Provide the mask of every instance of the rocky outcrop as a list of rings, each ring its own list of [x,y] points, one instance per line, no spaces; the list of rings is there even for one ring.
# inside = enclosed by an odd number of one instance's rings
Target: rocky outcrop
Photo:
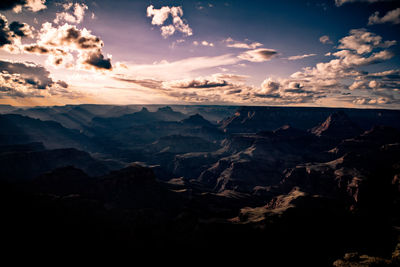
[[[310,130],[313,134],[319,137],[342,140],[349,138],[354,137],[362,133],[362,129],[349,119],[345,112],[341,111],[332,114],[322,123],[315,127]]]

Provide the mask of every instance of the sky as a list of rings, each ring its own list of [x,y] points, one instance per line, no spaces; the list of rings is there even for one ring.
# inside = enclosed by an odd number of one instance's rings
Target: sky
[[[400,0],[322,0],[242,1],[238,0],[202,1],[141,1],[115,0],[85,1],[39,0],[3,0],[0,4],[0,103],[20,106],[80,104],[87,103],[112,104],[196,104],[229,105],[308,106],[400,109]]]

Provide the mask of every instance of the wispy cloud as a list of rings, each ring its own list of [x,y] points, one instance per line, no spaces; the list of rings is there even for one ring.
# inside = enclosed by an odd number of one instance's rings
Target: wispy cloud
[[[336,6],[340,6],[347,3],[351,3],[360,2],[371,3],[387,1],[389,0],[335,0],[335,2]]]
[[[332,44],[333,42],[331,41],[329,36],[328,35],[324,35],[320,37],[319,40],[321,43],[326,44]]]
[[[255,49],[258,47],[260,47],[264,45],[258,42],[255,42],[249,43],[237,41],[234,40],[230,37],[224,40],[224,42],[228,45],[226,46],[232,48],[249,49]]]
[[[305,55],[301,55],[291,56],[287,58],[287,59],[292,61],[297,60],[303,59],[309,57],[316,56],[316,54],[303,54]]]
[[[385,23],[400,24],[400,8],[397,8],[386,13],[384,16],[380,17],[379,16],[380,13],[378,11],[374,13],[374,14],[370,16],[368,21],[368,25],[381,24]]]

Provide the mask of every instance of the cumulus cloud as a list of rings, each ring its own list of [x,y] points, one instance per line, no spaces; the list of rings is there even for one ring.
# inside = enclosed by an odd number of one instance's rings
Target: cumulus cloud
[[[370,53],[373,49],[378,48],[386,48],[392,46],[396,44],[396,40],[388,41],[382,41],[382,37],[373,33],[369,32],[365,29],[352,29],[349,35],[343,38],[339,41],[340,45],[337,47],[340,49],[348,49],[356,51],[359,54]]]
[[[33,12],[36,12],[47,8],[45,4],[47,0],[5,0],[0,3],[0,10],[8,10],[13,9],[13,11],[17,13],[21,12],[21,11],[23,7]]]
[[[369,73],[360,69],[360,67],[366,66],[382,62],[392,58],[395,54],[383,48],[393,45],[394,41],[383,41],[381,37],[364,29],[358,29],[350,31],[349,35],[340,40],[339,50],[330,54],[335,58],[327,62],[316,63],[315,67],[306,67],[301,71],[293,73],[289,78],[281,80],[278,92],[281,97],[286,95],[281,92],[290,93],[305,94],[305,101],[312,99],[319,99],[324,96],[331,94],[331,99],[339,99],[338,95],[345,95],[347,98],[340,98],[340,101],[346,101],[358,105],[370,104],[383,105],[396,103],[398,91],[400,86],[400,76],[398,70],[393,70],[376,73]],[[369,99],[357,96],[349,95],[346,93],[347,89],[355,93],[361,90],[368,90]]]
[[[400,8],[397,8],[386,13],[384,16],[380,17],[379,16],[379,12],[377,11],[372,15],[370,16],[368,21],[368,25],[381,24],[385,23],[400,24]]]
[[[50,46],[58,47],[62,47],[79,50],[101,49],[104,44],[99,37],[92,35],[90,31],[85,28],[81,30],[75,26],[67,24],[57,27],[52,27],[54,26],[50,23],[47,22],[42,25],[39,36],[39,44]]]
[[[368,89],[369,88],[368,84],[370,84],[366,81],[354,81],[353,84],[352,83],[349,87],[350,91],[351,90]]]
[[[324,35],[320,37],[319,40],[322,44],[332,44],[333,42],[331,41],[329,36],[328,35]]]
[[[354,101],[353,99],[352,102],[353,104],[360,105],[375,105],[390,104],[392,103],[391,99],[387,97],[372,97],[374,98],[368,97],[355,97]],[[396,100],[395,102],[397,102]]]
[[[48,71],[44,67],[28,62],[15,62],[3,60],[0,60],[0,98],[9,97],[43,97],[45,91],[56,92],[60,87],[65,89],[69,86],[65,81],[53,81]]]
[[[203,40],[201,43],[201,45],[205,46],[214,47],[214,43]]]
[[[245,60],[252,62],[263,62],[268,61],[275,57],[278,54],[276,50],[272,49],[260,48],[259,49],[249,50],[243,53],[238,56],[240,59]]]
[[[284,79],[274,80],[270,78],[266,78],[262,83],[260,88],[253,90],[252,95],[253,97],[269,101],[277,104],[304,103],[316,102],[320,99],[324,98],[330,93],[318,87],[318,89],[311,84],[307,81],[299,81],[295,79]]]
[[[7,21],[6,17],[1,14],[0,15],[0,48],[2,47],[8,49],[6,50],[12,51],[16,49],[14,46],[20,44],[22,36],[23,37],[30,37],[32,36],[32,32],[30,27],[28,24],[15,21],[10,24],[8,24],[8,19]]]
[[[316,56],[316,54],[306,54],[302,55],[299,55],[288,57],[288,60],[292,60],[291,61],[303,59],[309,57]]]
[[[214,43],[206,41],[207,40],[204,40],[200,42],[198,41],[193,41],[193,45],[197,46],[200,45],[205,46],[214,47]]]
[[[388,0],[335,0],[335,2],[336,6],[340,6],[346,3],[363,2],[367,3],[371,3],[387,1]]]
[[[353,77],[357,76],[362,75],[361,71],[357,70],[358,67],[374,64],[387,60],[393,57],[393,53],[386,50],[374,53],[368,57],[365,57],[347,50],[341,50],[332,54],[336,59],[326,62],[317,63],[315,67],[308,67],[304,68],[302,72],[297,72],[291,75],[292,78],[302,79],[306,78],[311,79],[311,78],[324,80],[329,79],[336,79],[349,77]]]
[[[90,31],[85,28],[80,30],[76,26],[65,23],[64,25],[55,27],[49,22],[43,24],[39,34],[37,43],[24,45],[22,46],[25,52],[39,54],[48,55],[47,63],[54,66],[74,67],[74,57],[72,53],[77,52],[78,54],[77,67],[85,69],[109,70],[112,69],[111,60],[110,58],[105,58],[102,52],[103,42],[99,37],[92,35]]]
[[[172,6],[173,7],[164,6],[159,9],[153,8],[155,6],[151,5],[147,7],[147,17],[152,17],[152,22],[151,20],[152,25],[160,26],[161,34],[164,38],[166,38],[172,35],[177,31],[181,32],[184,36],[190,36],[193,34],[192,30],[188,24],[182,19],[183,11],[182,7],[178,7]],[[164,25],[170,16],[171,14],[172,20],[172,24]]]
[[[264,80],[261,85],[261,89],[260,93],[265,94],[270,94],[275,92],[279,90],[280,85],[279,82],[274,81],[270,78],[267,78],[269,79]]]
[[[88,6],[82,3],[83,4],[77,3],[74,4],[70,3],[66,3],[68,4],[63,4],[63,7],[65,11],[63,12],[56,13],[56,17],[53,22],[58,24],[63,21],[66,22],[70,23],[77,24],[81,23],[84,17],[85,13],[88,8]],[[71,13],[66,11],[72,11]]]
[[[258,42],[247,43],[243,42],[235,41],[230,37],[223,41],[227,43],[227,47],[234,48],[251,49],[255,49],[260,46],[264,45]]]
[[[185,101],[191,103],[236,103],[278,105],[312,103],[320,104],[329,101],[348,102],[354,105],[365,105],[375,103],[382,106],[400,103],[398,96],[400,89],[400,71],[395,70],[373,73],[366,72],[363,67],[378,63],[392,58],[394,54],[387,49],[392,43],[384,40],[379,36],[363,29],[352,31],[343,38],[337,51],[331,53],[332,59],[326,62],[321,62],[311,67],[307,67],[285,78],[267,78],[258,86],[246,85],[247,76],[221,73],[199,77],[195,74],[201,70],[235,64],[250,57],[249,54],[241,53],[239,57],[229,54],[217,57],[204,57],[190,58],[173,62],[162,61],[149,65],[128,65],[127,75],[115,77],[115,79],[136,85],[142,90],[148,90],[158,96],[170,98],[174,101]],[[257,62],[262,62],[278,54],[275,50],[266,49],[266,53],[260,55],[255,52],[250,59]],[[253,52],[265,49],[253,49],[245,52]],[[369,99],[362,100],[362,95],[368,95]],[[135,73],[136,77],[131,77],[131,73]],[[355,42],[359,46],[352,46]],[[198,41],[197,45],[202,45]],[[262,59],[257,57],[267,57]]]
[[[357,77],[355,81],[349,87],[350,90],[369,90],[376,94],[384,92],[389,93],[400,92],[400,70],[390,70],[386,71],[373,73],[366,73]]]

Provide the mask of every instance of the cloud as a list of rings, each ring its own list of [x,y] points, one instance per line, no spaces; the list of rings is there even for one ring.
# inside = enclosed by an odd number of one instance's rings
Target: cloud
[[[172,25],[166,25],[168,26],[163,26],[160,28],[161,32],[161,35],[165,38],[166,38],[174,34],[175,32],[175,27]]]
[[[369,97],[355,97],[354,101],[353,99],[352,102],[353,104],[360,105],[375,105],[390,104],[392,103],[391,99],[390,99],[386,97],[377,97],[373,98]],[[394,101],[397,102],[399,101]]]
[[[273,86],[274,91],[264,91],[263,88],[259,91],[255,90],[250,94],[251,98],[251,102],[256,103],[265,103],[282,105],[291,104],[310,103],[314,103],[323,98],[327,97],[328,93],[321,90],[309,90],[301,87],[300,84],[294,83],[290,83],[294,86],[300,86],[297,88],[290,88],[288,82],[283,82]],[[269,77],[266,83],[263,82],[263,84],[268,84]]]
[[[214,47],[214,43],[206,41],[207,40],[204,40],[200,42],[198,41],[193,41],[193,45],[197,46],[200,45],[212,47]]]
[[[103,42],[99,37],[92,35],[90,31],[85,28],[79,30],[76,26],[65,23],[65,25],[54,27],[51,23],[47,22],[43,24],[38,37],[37,43],[24,45],[22,47],[26,53],[33,53],[37,54],[48,55],[47,64],[57,67],[58,66],[63,66],[69,68],[76,66],[82,69],[104,70],[108,70],[112,69],[111,58],[105,58],[102,52]],[[76,60],[77,64],[73,65],[74,59],[73,52],[78,52],[78,60]]]
[[[151,90],[151,94],[155,96],[167,97],[175,101],[183,101],[191,103],[199,103],[203,102],[212,103],[233,103],[242,102],[242,98],[246,95],[248,95],[251,88],[243,83],[248,77],[248,76],[226,73],[216,73],[211,75],[193,78],[164,80],[136,78],[127,78],[115,77],[116,80],[138,85],[147,89],[147,90]]]
[[[153,79],[139,79],[129,78],[119,77],[122,75],[118,75],[114,77],[114,79],[120,81],[134,84],[138,85],[142,87],[153,89],[157,89],[162,87],[162,81],[157,80]]]
[[[268,61],[275,57],[277,55],[277,51],[272,49],[260,48],[258,49],[250,50],[243,53],[238,56],[238,58],[252,62],[263,62]]]
[[[396,92],[400,92],[400,70],[390,70],[381,72],[373,73],[366,73],[357,77],[355,81],[349,87],[350,90],[369,90],[376,94],[383,92],[391,93]]]
[[[333,42],[331,41],[329,36],[328,35],[324,35],[320,37],[319,40],[321,43],[326,44],[332,44]]]
[[[250,49],[255,49],[258,47],[262,46],[264,45],[258,42],[254,42],[249,44],[247,43],[236,41],[229,37],[229,38],[223,41],[227,43],[227,47],[233,48]]]
[[[32,33],[31,29],[29,25],[25,23],[21,23],[16,21],[12,22],[9,26],[7,18],[1,14],[0,15],[0,48],[2,47],[7,49],[7,50],[11,51],[15,50],[18,45],[20,44],[22,36],[23,37],[31,37]]]
[[[217,67],[235,64],[241,60],[235,56],[231,54],[225,54],[217,56],[209,57],[193,57],[175,61],[171,62],[165,61],[165,60],[151,64],[128,64],[128,69],[123,69],[117,70],[122,74],[128,77],[132,78],[133,74],[135,78],[138,77],[149,77],[163,80],[176,79],[180,79],[190,77],[193,75],[193,72],[197,72],[201,70],[214,68]]]
[[[29,25],[25,23],[21,23],[17,21],[13,21],[9,26],[10,31],[15,35],[21,37],[31,37],[32,35],[32,31]]]
[[[204,10],[206,8],[210,8],[214,7],[214,5],[210,3],[205,4],[204,2],[204,4],[200,2],[197,2],[195,6],[196,9],[199,10]]]
[[[66,3],[68,4],[63,4],[64,12],[62,12],[56,13],[56,17],[53,22],[58,24],[62,21],[64,21],[70,23],[77,24],[81,23],[84,17],[85,13],[85,12],[88,8],[88,6],[82,3],[83,4],[76,3],[74,4],[70,3]],[[73,12],[71,13],[65,11],[67,11],[71,10]]]
[[[16,13],[22,12],[21,11],[23,7],[33,12],[36,12],[47,8],[45,4],[46,0],[5,0],[0,3],[0,10],[7,10],[14,9],[12,10]]]
[[[400,8],[397,8],[386,13],[384,16],[380,17],[379,16],[379,12],[377,11],[372,15],[370,16],[368,21],[368,25],[381,24],[385,23],[400,24]]]
[[[54,92],[55,92],[60,88],[67,88],[68,84],[63,81],[54,82],[50,76],[50,74],[44,67],[28,62],[15,62],[3,60],[0,60],[0,98],[11,97],[44,97],[44,91]]]
[[[25,83],[30,84],[36,89],[45,89],[52,85],[53,83],[52,79],[49,77],[50,73],[43,67],[37,65],[33,63],[25,63],[6,61],[0,60],[0,69],[2,70],[2,74],[17,74],[20,78],[25,80]]]
[[[188,88],[196,88],[203,89],[208,88],[225,87],[229,85],[229,83],[225,80],[218,79],[212,78],[214,79],[210,79],[199,77],[201,78],[190,79],[178,80],[166,82],[163,83],[163,86],[171,88],[179,88],[183,89]]]
[[[67,24],[57,27],[53,27],[51,23],[46,22],[42,25],[42,29],[40,30],[39,41],[38,43],[45,46],[62,47],[78,50],[82,50],[101,49],[104,44],[99,37],[92,35],[90,31],[85,28],[81,30],[75,27],[77,26]]]
[[[8,44],[12,44],[12,37],[8,26],[8,22],[5,16],[4,16],[0,14],[0,47],[1,47]]]
[[[268,103],[283,104],[287,104],[310,103],[315,102],[319,100],[328,96],[329,92],[322,89],[318,89],[314,87],[306,81],[297,81],[294,79],[284,79],[274,80],[270,78],[266,78],[261,84],[261,88],[253,90],[251,95],[255,98],[262,99],[265,101],[271,101]]]
[[[364,89],[368,89],[369,87],[368,85],[369,83],[365,81],[354,81],[353,84],[352,83],[349,87],[349,90],[355,90]]]
[[[217,73],[206,76],[199,76],[198,72],[226,65],[234,65],[244,60],[241,56],[247,52],[259,51],[265,49],[257,49],[246,51],[238,56],[231,54],[222,55],[217,57],[197,57],[171,62],[163,61],[145,65],[135,65],[127,64],[125,71],[115,77],[115,80],[126,83],[128,88],[150,94],[161,99],[167,98],[172,101],[184,101],[188,103],[215,103],[226,104],[233,103],[273,105],[302,104],[307,103],[321,105],[336,105],[345,102],[351,105],[365,105],[374,103],[383,107],[399,103],[398,96],[400,89],[400,70],[394,70],[372,73],[366,72],[363,67],[378,63],[392,58],[394,54],[387,49],[392,43],[375,34],[362,29],[352,31],[340,41],[336,52],[331,53],[332,58],[324,62],[320,62],[313,66],[304,68],[285,78],[276,78],[267,77],[259,86],[247,85],[248,76],[226,73]],[[266,49],[268,53],[260,55],[252,55],[251,59],[264,56],[268,58],[278,55],[276,50]],[[371,99],[361,100],[367,96]],[[261,62],[267,59],[256,59]],[[297,58],[304,58],[302,54]],[[196,45],[202,45],[199,41]],[[358,47],[352,44],[358,43]]]
[[[111,60],[110,58],[105,59],[102,53],[101,54],[101,50],[96,50],[96,51],[84,54],[86,57],[83,62],[83,63],[88,65],[97,69],[103,69],[108,70],[112,69]]]
[[[335,0],[335,2],[336,6],[340,6],[346,3],[351,3],[360,2],[371,3],[387,1],[389,0]]]
[[[303,59],[309,57],[316,56],[316,54],[303,54],[305,55],[300,55],[288,57],[288,60],[292,60],[291,61]]]
[[[289,78],[280,80],[279,90],[274,94],[282,97],[287,97],[287,93],[302,95],[304,101],[312,101],[320,99],[325,96],[331,95],[330,100],[344,101],[357,105],[371,104],[384,105],[399,103],[398,96],[400,85],[400,72],[397,70],[392,70],[375,73],[369,73],[359,68],[382,62],[392,58],[395,54],[383,48],[391,46],[394,42],[392,41],[383,41],[381,37],[364,29],[350,30],[350,34],[340,40],[339,50],[329,54],[335,58],[327,62],[316,63],[315,67],[306,67],[301,71],[293,73]],[[355,96],[346,94],[349,89],[353,93],[368,90],[368,99],[361,96]]]
[[[397,43],[395,40],[391,41],[387,41],[383,42],[382,37],[373,33],[369,32],[365,29],[355,29],[351,30],[349,35],[339,40],[340,45],[337,47],[340,49],[346,49],[353,50],[360,54],[370,53],[373,49],[378,48],[386,48],[394,45]]]
[[[279,82],[276,82],[271,79],[271,78],[267,78],[269,79],[264,80],[261,85],[261,89],[260,93],[265,94],[270,94],[275,92],[279,90],[280,85]]]
[[[291,75],[292,78],[303,79],[305,78],[310,79],[320,79],[324,80],[329,79],[336,79],[340,78],[355,77],[363,74],[361,71],[357,70],[358,67],[379,63],[392,58],[394,54],[386,50],[376,52],[369,56],[365,57],[348,50],[339,50],[339,51],[331,54],[337,58],[330,61],[322,63],[317,63],[315,67],[308,67],[304,68],[302,72],[297,72]]]
[[[182,7],[178,7],[172,6],[173,7],[164,6],[159,9],[155,9],[153,5],[147,6],[147,17],[152,17],[152,22],[151,20],[152,25],[160,26],[161,34],[165,39],[172,35],[177,31],[181,32],[185,36],[190,36],[193,34],[192,30],[188,24],[182,19],[183,13]],[[171,14],[172,19],[172,23],[167,25],[163,25],[168,19]]]

